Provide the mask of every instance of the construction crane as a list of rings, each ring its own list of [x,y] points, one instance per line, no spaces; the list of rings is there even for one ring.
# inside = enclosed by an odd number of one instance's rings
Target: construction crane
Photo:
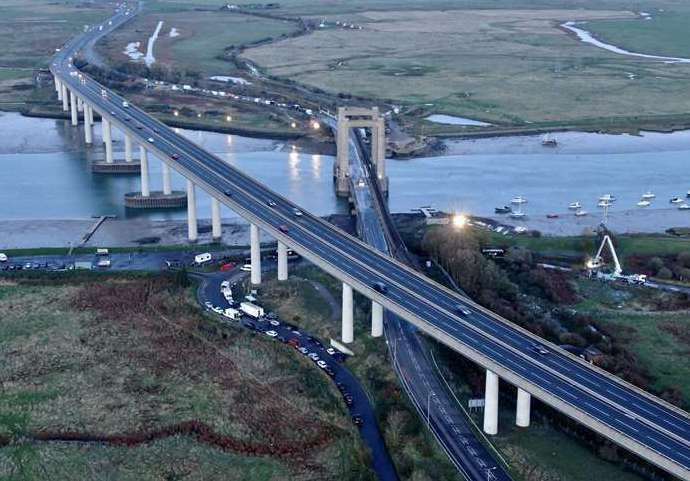
[[[613,281],[620,280],[632,285],[641,285],[645,284],[647,280],[647,276],[643,274],[634,274],[624,275],[621,264],[610,236],[606,234],[603,239],[601,244],[594,258],[590,259],[586,262],[586,267],[590,276],[596,274],[597,279],[607,281]],[[607,246],[613,260],[614,266],[613,273],[602,272],[601,268],[606,264],[602,256],[603,252]]]

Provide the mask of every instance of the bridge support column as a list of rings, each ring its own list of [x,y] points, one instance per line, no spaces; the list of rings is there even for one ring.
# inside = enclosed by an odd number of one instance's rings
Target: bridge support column
[[[130,135],[125,132],[125,161],[128,162],[132,162],[133,158],[132,151],[132,139]]]
[[[521,389],[522,388],[517,388],[517,397],[516,420],[516,425],[520,427],[528,427],[530,424],[530,415],[531,395],[527,392]]]
[[[86,144],[93,144],[93,132],[92,125],[90,121],[90,115],[91,109],[89,105],[85,103],[84,110],[84,124],[85,140]]]
[[[78,123],[77,98],[73,90],[71,93],[70,91],[70,97],[71,119],[71,125],[77,127]]]
[[[284,281],[288,279],[288,253],[287,245],[279,241],[278,241],[277,245],[278,263],[278,281]]]
[[[141,189],[141,193],[142,197],[150,197],[149,169],[148,160],[148,152],[144,146],[140,146],[140,167]],[[131,157],[131,150],[130,155]]]
[[[94,116],[93,111],[94,113],[93,107],[87,104],[87,106],[88,120],[91,126],[93,126],[95,122],[94,121]]]
[[[258,285],[261,283],[261,261],[260,238],[260,231],[257,225],[251,224],[250,227],[250,248],[251,270],[251,284]]]
[[[385,153],[386,144],[385,139],[385,122],[383,118],[378,118],[376,122],[376,127],[372,131],[372,156],[376,169],[377,178],[385,191],[387,188],[386,176]]]
[[[337,134],[336,139],[337,155],[335,168],[336,180],[336,194],[342,196],[348,195],[349,191],[348,179],[349,167],[349,124],[344,109],[339,108],[338,113]]]
[[[171,170],[168,164],[164,161],[162,161],[162,166],[163,188],[163,195],[170,195],[172,191],[171,186]]]
[[[371,333],[372,337],[379,337],[383,335],[383,306],[376,302],[372,301],[371,312],[372,318]]]
[[[490,435],[496,435],[498,432],[498,403],[499,381],[498,375],[486,369],[485,401],[483,427],[484,432]]]
[[[57,96],[59,102],[63,101],[63,96],[62,85],[58,78],[56,76],[54,79]]]
[[[197,211],[195,189],[194,183],[188,179],[187,182],[187,209],[188,231],[188,238],[189,242],[195,242],[198,240]]]
[[[101,129],[103,129],[103,142],[105,145],[105,161],[110,164],[114,163],[113,162],[113,140],[112,131],[110,128],[110,121],[104,117],[101,117]]]
[[[220,202],[216,198],[212,197],[211,201],[212,215],[212,237],[214,241],[219,241],[222,237],[221,211],[221,207]]]
[[[77,109],[79,112],[83,112],[84,110],[84,104],[83,100],[79,97],[77,97]]]
[[[65,84],[61,83],[63,108],[63,111],[66,112],[69,110],[69,93],[67,88]]]
[[[342,288],[342,342],[347,344],[352,343],[354,339],[353,306],[353,292],[352,287],[345,283],[343,283]]]

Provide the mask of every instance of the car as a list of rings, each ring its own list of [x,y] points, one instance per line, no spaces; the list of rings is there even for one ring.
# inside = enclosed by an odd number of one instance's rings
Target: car
[[[532,350],[541,355],[545,355],[549,354],[549,351],[542,345],[538,343],[534,343],[533,345],[532,343]]]
[[[353,404],[353,399],[351,395],[349,393],[345,392],[343,398],[347,406],[352,406]]]
[[[229,189],[225,190],[224,189],[224,194],[229,197],[232,197],[233,194],[231,190]]]
[[[4,253],[0,253],[0,262],[7,262],[8,260],[8,256]]]
[[[172,159],[174,160],[178,160],[180,158],[179,154],[175,153],[174,152],[171,156]]]
[[[272,319],[270,319],[269,322],[272,326],[279,326],[280,324],[280,322],[276,320]]]
[[[127,116],[128,117],[126,117],[123,119],[128,122],[132,119],[131,118]]]
[[[296,349],[298,349],[300,348],[300,344],[298,340],[294,338],[291,339],[287,341],[288,344]]]
[[[462,316],[468,316],[472,313],[469,310],[462,305],[458,304],[454,306],[454,311],[455,309],[456,313],[461,315]]]
[[[301,353],[305,355],[306,355],[310,352],[304,347],[299,347],[298,350]]]
[[[293,214],[298,217],[304,216],[301,210],[296,208],[293,209]]]
[[[320,360],[316,362],[318,363],[317,364],[320,368],[325,369],[327,367],[327,363],[325,361],[321,360]]]
[[[109,113],[113,116],[116,116],[116,113],[113,111],[112,111]]]
[[[122,103],[122,107],[124,108],[128,108],[129,106],[128,102],[125,100],[123,100]]]
[[[272,330],[269,330],[265,332],[266,335],[270,337],[276,337],[278,335],[276,331]]]
[[[143,129],[143,125],[139,124],[137,124],[136,127],[136,129],[140,129],[139,130]]]
[[[289,231],[289,228],[285,225],[280,225],[278,228],[281,232],[286,233],[290,232]]]
[[[155,140],[151,137],[150,136],[147,140],[149,143],[153,143],[154,141]]]
[[[311,353],[307,356],[315,362],[318,362],[320,360],[319,356],[315,353]]]
[[[245,264],[239,269],[242,271],[247,272],[251,272],[251,264]]]
[[[107,98],[107,91],[105,89],[101,89],[101,94],[102,98]]]
[[[277,205],[275,201],[271,200],[268,200],[267,203],[268,206],[271,207],[275,207]]]
[[[206,301],[204,304],[207,308],[211,309],[213,307],[211,302],[210,301]]]
[[[375,282],[372,286],[373,289],[378,292],[384,294],[388,292],[388,289],[385,283],[378,281],[379,282]]]
[[[361,416],[357,415],[353,415],[352,418],[352,423],[359,427],[363,425],[364,423],[364,422]]]
[[[337,352],[334,348],[330,347],[326,349],[326,351],[327,353],[332,356],[336,354]]]

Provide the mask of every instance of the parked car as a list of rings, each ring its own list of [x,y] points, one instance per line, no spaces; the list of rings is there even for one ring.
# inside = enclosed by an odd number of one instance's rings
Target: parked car
[[[276,331],[272,330],[269,330],[264,333],[270,337],[276,337],[278,335]]]

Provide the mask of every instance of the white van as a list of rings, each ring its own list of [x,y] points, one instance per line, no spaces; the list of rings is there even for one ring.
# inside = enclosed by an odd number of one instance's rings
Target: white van
[[[105,256],[109,255],[109,250],[106,248],[97,248],[96,253],[99,256]]]
[[[197,265],[200,265],[205,263],[211,261],[212,257],[213,256],[209,253],[203,253],[195,256],[194,260]]]
[[[250,272],[251,272],[251,264],[244,264],[240,269],[241,271]]]

